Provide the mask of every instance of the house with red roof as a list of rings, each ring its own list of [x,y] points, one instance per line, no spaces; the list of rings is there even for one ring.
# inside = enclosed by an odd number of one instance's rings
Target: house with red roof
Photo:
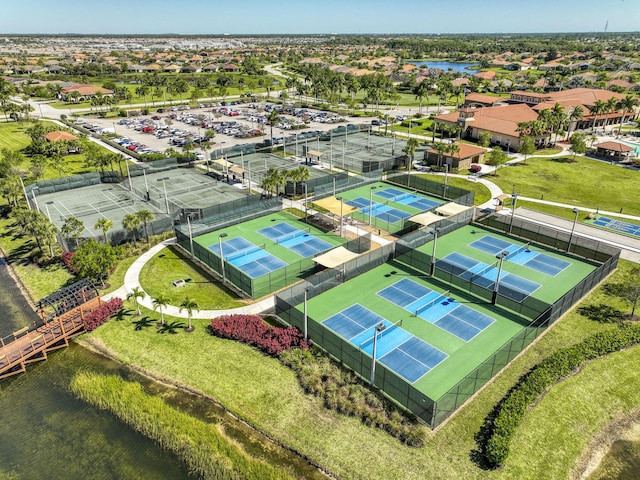
[[[484,156],[487,151],[486,149],[472,145],[461,143],[455,143],[458,147],[459,151],[454,153],[444,153],[441,158],[439,154],[435,149],[429,149],[424,152],[424,161],[425,165],[442,167],[445,164],[449,166],[449,171],[455,169],[460,170],[469,169],[472,164],[483,164]]]

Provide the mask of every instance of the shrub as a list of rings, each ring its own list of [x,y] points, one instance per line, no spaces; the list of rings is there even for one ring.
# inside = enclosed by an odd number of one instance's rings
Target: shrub
[[[479,164],[473,164],[469,167],[469,171],[473,173],[477,173],[481,171],[482,169],[481,165]]]
[[[64,252],[62,255],[62,260],[64,264],[71,274],[76,275],[77,273],[77,269],[71,260],[75,254],[75,252]]]
[[[535,366],[519,379],[517,383],[503,398],[486,418],[483,426],[476,436],[483,457],[489,467],[496,468],[504,464],[509,452],[510,442],[527,410],[538,398],[547,389],[582,366],[585,362],[632,346],[640,343],[640,324],[627,324],[620,328],[595,334],[572,346],[559,350]]]
[[[105,322],[122,308],[124,302],[119,298],[114,298],[104,303],[95,310],[84,316],[84,324],[86,331],[90,332],[94,330]]]
[[[273,327],[264,322],[258,315],[227,315],[213,319],[209,327],[210,334],[220,337],[237,340],[255,347],[271,356],[277,356],[284,351],[294,348],[308,349],[308,345],[300,331],[293,327],[283,328]]]

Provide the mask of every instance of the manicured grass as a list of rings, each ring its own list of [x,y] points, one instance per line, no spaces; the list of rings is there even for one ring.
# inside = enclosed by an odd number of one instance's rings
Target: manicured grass
[[[149,395],[143,392],[140,384],[128,382],[118,376],[84,372],[78,372],[72,380],[70,388],[78,397],[99,408],[109,411],[137,431],[156,441],[163,447],[174,453],[188,466],[190,473],[200,478],[233,478],[237,475],[247,479],[282,479],[293,478],[282,470],[265,462],[252,458],[238,445],[228,438],[221,427],[195,418],[168,406],[162,398]],[[158,424],[162,424],[165,428],[157,429]]]
[[[497,184],[505,191],[511,191],[514,185],[520,195],[563,203],[577,207],[599,208],[603,210],[616,212],[623,208],[624,213],[636,215],[640,215],[640,203],[632,200],[636,198],[637,187],[640,182],[640,171],[625,169],[597,160],[576,156],[575,162],[570,154],[565,157],[543,158],[529,158],[526,165],[519,163],[513,166],[499,168],[497,176],[489,175],[487,179]]]
[[[21,150],[30,144],[30,138],[24,131],[32,124],[24,122],[6,122],[2,121],[0,124],[0,149],[6,148],[12,150]]]
[[[143,268],[140,275],[140,283],[147,294],[154,298],[161,294],[168,295],[174,305],[179,305],[185,296],[193,298],[201,310],[212,309],[224,309],[241,307],[246,304],[229,290],[225,288],[215,279],[204,270],[187,258],[175,248],[164,248],[149,261]],[[184,287],[177,288],[171,283],[177,279],[183,279],[187,281]]]
[[[208,320],[193,320],[197,330],[191,334],[163,335],[156,330],[155,323],[160,313],[145,310],[143,319],[129,317],[122,321],[111,321],[86,337],[104,344],[124,362],[134,364],[193,386],[218,399],[229,409],[278,439],[295,448],[343,478],[366,479],[478,478],[485,479],[540,478],[527,474],[530,462],[541,463],[560,446],[553,437],[547,437],[546,442],[537,446],[535,459],[531,458],[531,450],[525,442],[515,442],[505,468],[499,471],[483,471],[471,461],[471,451],[476,447],[473,437],[493,406],[526,370],[558,348],[572,344],[595,332],[614,327],[593,322],[580,315],[573,309],[531,348],[515,361],[468,405],[430,437],[422,450],[404,446],[383,432],[363,426],[360,421],[325,410],[320,401],[302,392],[293,373],[275,359],[264,356],[246,345],[209,336],[205,330]],[[618,307],[618,303],[598,289],[589,297],[588,304],[608,303]],[[558,463],[571,464],[577,456],[562,458],[550,455],[551,469],[563,469]],[[568,409],[548,412],[553,416],[582,415],[578,410]],[[533,422],[529,428],[542,439],[545,430]],[[622,261],[621,266],[626,269],[630,264]],[[129,311],[133,313],[133,303],[128,303]],[[139,331],[133,322],[141,322]],[[610,391],[615,394],[615,385]]]
[[[461,178],[449,176],[447,179],[447,184],[475,192],[474,199],[474,204],[479,205],[491,200],[491,194],[488,188],[484,185],[482,183],[469,181],[465,178]],[[444,175],[426,175],[422,174],[418,176],[434,182],[444,183]]]
[[[554,155],[559,153],[563,151],[560,149],[548,149],[546,150],[540,150],[536,151],[534,155],[539,156],[543,156]]]

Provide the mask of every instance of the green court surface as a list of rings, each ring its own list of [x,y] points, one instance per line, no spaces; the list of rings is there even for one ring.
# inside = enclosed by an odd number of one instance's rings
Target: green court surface
[[[374,210],[371,219],[372,225],[387,232],[394,233],[403,229],[406,219],[421,212],[432,210],[444,204],[445,200],[397,185],[381,182],[378,182],[339,193],[336,198],[342,198],[345,206],[351,203],[363,211],[350,214],[350,216],[364,223],[369,223],[369,205],[374,205]],[[417,196],[417,201],[409,204],[405,203],[407,199],[394,200],[387,192],[391,190],[401,192],[406,195],[412,195],[412,199]],[[377,212],[375,208],[376,204],[385,206],[389,208],[388,213],[383,211]]]
[[[224,243],[237,239],[243,239],[249,242],[286,263],[286,266],[297,265],[300,271],[314,267],[313,255],[305,256],[299,254],[285,243],[277,243],[274,238],[262,235],[258,231],[284,223],[295,228],[309,233],[318,239],[328,243],[328,250],[342,244],[346,243],[346,240],[308,224],[285,212],[278,212],[219,230],[195,237],[193,241],[218,256],[219,254],[220,241]],[[258,281],[261,277],[254,277]],[[226,233],[224,237],[219,236]]]
[[[308,301],[308,318],[319,323],[355,304],[359,304],[392,323],[402,320],[400,327],[424,342],[446,354],[446,358],[413,383],[414,387],[433,400],[438,400],[473,370],[497,351],[532,320],[491,304],[468,293],[445,283],[398,261],[391,261]],[[467,341],[433,323],[439,320],[441,314],[429,309],[418,316],[381,296],[378,292],[404,279],[408,279],[438,293],[450,292],[446,295],[459,304],[474,310],[473,314],[483,314],[492,318],[493,322]],[[536,297],[552,304],[597,267],[588,263],[531,246],[534,251],[541,250],[544,254],[572,263],[554,278],[518,265],[505,263],[504,269],[543,285],[535,293]],[[487,234],[517,243],[507,237],[491,232],[468,226],[441,237],[437,244],[437,258],[456,251],[488,263],[496,258],[468,245],[480,236]],[[420,248],[430,253],[432,248],[432,242]],[[298,309],[302,311],[304,305],[298,305]]]

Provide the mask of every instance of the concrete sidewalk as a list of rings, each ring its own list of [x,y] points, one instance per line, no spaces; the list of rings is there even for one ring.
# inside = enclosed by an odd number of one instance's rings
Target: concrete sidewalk
[[[156,245],[143,254],[133,263],[125,274],[124,285],[115,291],[103,296],[104,301],[116,297],[125,300],[128,294],[132,292],[134,288],[138,287],[142,289],[139,280],[140,273],[145,264],[156,254],[164,248],[175,243],[176,239],[172,238]],[[241,314],[260,314],[269,312],[274,310],[275,306],[275,299],[273,296],[249,305],[232,309],[216,310],[197,310],[193,312],[192,318],[203,319],[215,318],[222,315]],[[162,309],[165,314],[179,318],[188,318],[186,310],[180,311],[179,307],[170,305]],[[138,303],[148,309],[153,310],[153,298],[147,294],[143,299],[139,299]]]

